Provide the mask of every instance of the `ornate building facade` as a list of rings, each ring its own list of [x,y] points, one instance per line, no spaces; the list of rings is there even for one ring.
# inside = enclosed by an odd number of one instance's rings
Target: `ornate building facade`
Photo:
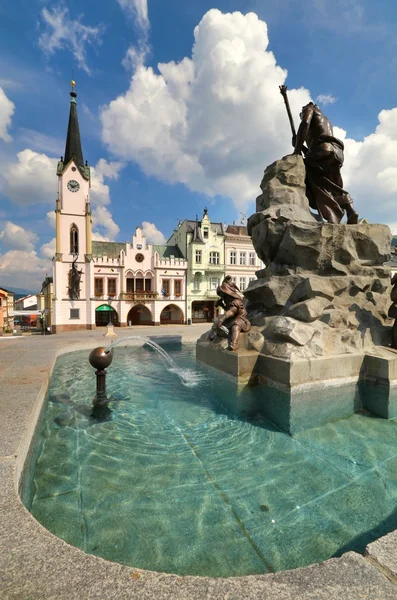
[[[226,275],[230,275],[242,291],[249,285],[260,265],[245,227],[226,225],[211,221],[206,208],[200,221],[183,220],[164,246],[148,244],[141,228],[137,227],[131,242],[122,243],[93,240],[90,198],[90,167],[83,157],[77,111],[76,95],[73,81],[64,157],[57,164],[58,192],[55,209],[56,217],[56,253],[53,260],[53,275],[45,279],[40,295],[44,304],[46,324],[54,332],[94,328],[112,323],[117,326],[203,322],[212,322],[220,311],[216,307],[218,286]]]
[[[216,291],[225,275],[224,248],[225,233],[223,223],[212,223],[205,208],[201,221],[197,216],[196,221],[184,220],[173,233],[167,243],[177,246],[186,257],[188,262],[186,287],[187,291],[187,322],[212,322],[218,313],[215,305],[218,298]]]
[[[47,299],[45,306],[51,328],[55,332],[83,329],[90,329],[110,323],[120,326],[141,324],[186,323],[186,297],[185,274],[188,263],[178,248],[169,246],[153,246],[147,243],[141,228],[137,227],[131,242],[121,243],[92,240],[92,223],[90,201],[90,168],[83,158],[77,112],[76,94],[73,86],[71,94],[69,121],[64,155],[57,165],[58,195],[56,202],[56,252],[53,262],[53,278],[47,278],[43,284],[42,295]],[[47,293],[50,285],[53,293]]]
[[[225,230],[225,242],[224,246],[225,266],[226,273],[231,276],[234,283],[238,286],[241,291],[245,290],[249,286],[250,282],[256,280],[255,272],[264,266],[258,257],[253,247],[251,239],[247,232],[247,227],[240,225],[228,225]]]

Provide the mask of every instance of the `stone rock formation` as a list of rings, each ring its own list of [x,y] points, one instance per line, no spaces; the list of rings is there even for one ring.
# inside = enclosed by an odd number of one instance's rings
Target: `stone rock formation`
[[[305,169],[302,157],[298,155],[289,155],[269,166],[265,171],[261,184],[262,193],[256,200],[256,213],[249,218],[248,227],[256,252],[266,266],[244,292],[247,302],[248,317],[253,326],[249,334],[242,335],[241,350],[254,348],[263,353],[282,358],[307,358],[348,353],[364,352],[375,345],[390,345],[391,321],[388,315],[390,300],[390,269],[383,264],[390,258],[391,232],[387,226],[367,223],[352,225],[321,223],[311,214],[305,192]]]

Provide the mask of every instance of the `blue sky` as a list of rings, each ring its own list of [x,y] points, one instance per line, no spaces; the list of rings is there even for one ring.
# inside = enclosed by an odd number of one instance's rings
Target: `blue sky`
[[[395,85],[397,71],[397,9],[394,0],[378,0],[377,4],[364,0],[194,0],[86,0],[62,2],[39,0],[0,3],[0,286],[38,288],[46,272],[50,272],[54,233],[53,213],[57,186],[54,164],[64,150],[69,104],[70,78],[77,80],[78,106],[84,156],[93,167],[92,205],[94,210],[94,230],[99,239],[129,240],[137,225],[143,225],[150,240],[158,243],[170,235],[178,219],[193,218],[208,206],[210,219],[229,223],[253,212],[265,166],[290,151],[290,133],[278,85],[285,82],[291,90],[291,103],[297,124],[300,106],[310,99],[317,100],[345,140],[344,186],[352,192],[359,213],[372,222],[386,222],[397,233],[396,201],[397,187],[397,97]]]

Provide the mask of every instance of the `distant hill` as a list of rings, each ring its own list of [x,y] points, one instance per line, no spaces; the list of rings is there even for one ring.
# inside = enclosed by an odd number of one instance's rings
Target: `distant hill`
[[[20,288],[11,288],[7,286],[5,286],[5,290],[6,289],[9,291],[14,293],[15,297],[15,299],[18,299],[26,296],[31,294],[35,294],[35,292],[34,292]]]

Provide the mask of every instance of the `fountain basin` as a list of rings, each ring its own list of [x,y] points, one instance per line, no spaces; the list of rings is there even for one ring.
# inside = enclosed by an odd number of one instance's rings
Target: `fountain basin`
[[[397,488],[392,482],[397,423],[359,415],[302,433],[292,438],[261,418],[255,388],[239,389],[234,380],[214,372],[205,366],[195,367],[192,349],[170,353],[179,366],[191,370],[193,387],[187,387],[150,352],[140,349],[118,349],[108,376],[108,388],[113,414],[112,422],[92,425],[83,409],[91,399],[92,376],[81,355],[68,355],[58,361],[49,393],[49,408],[43,425],[47,433],[34,475],[34,495],[24,498],[36,518],[57,535],[87,552],[141,568],[190,575],[225,577],[263,573],[301,567],[351,550],[364,551],[365,545],[395,527]],[[73,418],[64,426],[60,426],[57,417],[67,404]]]
[[[273,575],[220,579],[184,577],[144,571],[103,560],[67,544],[40,525],[23,506],[17,491],[27,479],[28,458],[34,445],[33,438],[55,359],[63,353],[85,348],[87,353],[102,342],[103,337],[95,332],[75,332],[46,338],[45,344],[36,337],[22,339],[15,354],[7,347],[8,363],[0,374],[3,408],[0,424],[0,472],[2,479],[0,498],[3,520],[0,538],[2,565],[1,595],[5,600],[26,597],[36,600],[53,600],[55,589],[58,600],[96,599],[99,595],[109,600],[142,596],[178,600],[224,599],[225,596],[259,600],[277,595],[283,599],[298,597],[304,600],[315,597],[338,598],[374,597],[381,595],[386,599],[395,597],[395,587],[384,575],[385,570],[397,575],[397,539],[395,531],[367,546],[369,559],[350,552],[321,564]],[[185,341],[194,341],[208,326],[190,328],[169,326],[166,331],[180,333]],[[157,329],[147,327],[146,335],[153,334]],[[21,378],[21,372],[27,375]]]

